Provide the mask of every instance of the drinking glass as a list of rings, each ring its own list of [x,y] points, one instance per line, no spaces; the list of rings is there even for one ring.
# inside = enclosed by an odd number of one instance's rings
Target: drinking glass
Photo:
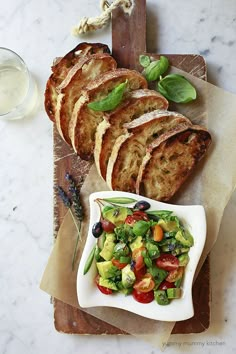
[[[12,50],[6,48],[0,47],[0,119],[5,120],[10,120],[19,119],[24,117],[28,115],[32,112],[36,105],[37,99],[37,89],[36,84],[34,80],[25,63],[21,57]]]

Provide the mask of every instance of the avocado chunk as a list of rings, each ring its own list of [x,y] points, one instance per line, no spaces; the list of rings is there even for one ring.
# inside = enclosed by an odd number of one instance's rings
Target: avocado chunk
[[[160,251],[158,246],[157,245],[150,242],[147,242],[146,245],[147,250],[148,254],[151,259],[155,259],[159,257],[160,255]]]
[[[132,243],[129,244],[131,245],[129,245],[132,252],[133,252],[134,249],[139,248],[144,246],[144,244],[142,240],[142,236],[138,236]]]
[[[103,213],[103,218],[111,222],[115,225],[117,226],[124,222],[128,214],[128,209],[125,207],[117,207],[110,209]]]
[[[120,257],[124,257],[128,256],[130,252],[128,246],[123,242],[118,242],[120,243],[116,243],[116,244],[113,251],[113,255],[115,259],[120,259]]]
[[[114,271],[118,269],[114,266],[113,265],[111,261],[105,261],[103,262],[98,262],[97,265],[96,263],[99,274],[102,278],[106,279],[110,278],[114,276]]]
[[[183,278],[182,277],[180,278],[177,280],[176,280],[174,284],[175,284],[176,288],[180,288],[182,281]]]
[[[113,234],[106,234],[106,237],[102,251],[100,252],[100,256],[107,261],[111,260],[112,256],[113,256],[113,252],[115,245],[115,235]]]
[[[178,229],[178,225],[176,221],[172,220],[170,221],[166,221],[162,219],[161,218],[158,222],[158,223],[162,228],[165,232],[176,231]]]
[[[164,279],[167,277],[168,273],[168,272],[155,266],[149,267],[147,272],[151,274],[154,279],[155,285],[155,289],[157,289]]]
[[[181,254],[178,258],[179,262],[179,266],[186,266],[188,263],[190,259],[188,253],[183,253],[185,254]]]
[[[180,230],[176,233],[175,237],[177,241],[178,241],[184,246],[190,247],[193,246],[194,242],[192,235],[187,231],[181,230]]]
[[[108,279],[105,279],[101,277],[99,279],[99,285],[110,289],[113,290],[117,291],[118,290],[116,284],[112,281]]]
[[[154,291],[154,297],[156,301],[159,305],[168,305],[170,301],[169,300],[168,298],[165,290],[158,290]]]
[[[167,295],[168,299],[176,299],[181,297],[181,289],[179,288],[169,288],[171,289],[167,289]]]
[[[130,264],[127,264],[122,270],[122,284],[124,288],[128,288],[132,286],[136,279],[134,272],[131,269],[131,268]]]

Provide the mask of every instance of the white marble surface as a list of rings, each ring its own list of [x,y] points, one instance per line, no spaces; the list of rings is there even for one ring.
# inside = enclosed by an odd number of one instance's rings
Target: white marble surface
[[[81,353],[150,353],[159,352],[147,344],[131,337],[73,336],[57,333],[54,328],[53,319],[53,309],[48,295],[39,290],[39,282],[52,246],[52,188],[53,184],[52,155],[52,125],[43,110],[43,92],[53,58],[64,54],[82,40],[70,36],[70,29],[78,19],[89,14],[94,16],[99,13],[99,1],[95,0],[48,1],[24,0],[9,0],[0,4],[0,46],[6,46],[18,52],[25,60],[37,81],[40,95],[40,107],[33,117],[19,121],[0,122],[0,267],[1,271],[0,288],[0,354]],[[236,94],[236,67],[235,63],[236,51],[236,0],[195,0],[191,1],[183,0],[147,0],[148,12],[148,50],[164,53],[199,53],[204,55],[207,61],[210,81]],[[219,237],[211,255],[212,271],[212,318],[209,330],[200,335],[172,336],[166,352],[171,353],[181,352],[196,353],[200,350],[204,353],[236,353],[236,344],[234,336],[236,328],[236,302],[235,298],[236,286],[235,272],[236,268],[235,232],[236,194],[234,194],[225,213]],[[84,36],[86,40],[105,42],[110,45],[110,27],[91,36]]]

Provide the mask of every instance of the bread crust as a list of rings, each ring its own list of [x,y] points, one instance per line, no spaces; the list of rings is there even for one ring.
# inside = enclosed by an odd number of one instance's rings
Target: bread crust
[[[72,114],[74,106],[76,102],[79,98],[81,94],[82,88],[91,80],[95,80],[97,76],[104,72],[116,69],[117,65],[116,61],[107,53],[98,53],[96,54],[88,55],[79,60],[79,62],[74,65],[67,75],[65,79],[58,87],[59,94],[57,100],[55,119],[56,125],[59,132],[62,137],[67,143],[71,145],[71,141],[69,135],[69,124]]]
[[[125,125],[127,133],[117,138],[108,163],[106,181],[110,189],[131,192],[135,193],[136,189],[136,182],[141,164],[146,152],[146,147],[159,136],[162,136],[165,132],[173,130],[178,126],[190,126],[192,121],[177,112],[163,111],[156,110],[145,114],[131,123]]]
[[[104,119],[98,126],[95,139],[95,145],[94,156],[97,169],[102,178],[106,180],[107,167],[108,161],[116,139],[121,135],[125,133],[124,124],[135,120],[143,114],[153,110],[160,109],[166,110],[168,107],[168,101],[159,93],[155,91],[146,89],[140,89],[130,93],[130,94],[123,103],[113,113],[104,115]]]
[[[99,43],[92,43],[82,42],[74,48],[63,57],[61,58],[57,58],[56,62],[51,66],[52,73],[46,83],[45,96],[44,104],[46,112],[49,118],[55,123],[55,117],[57,98],[58,94],[57,92],[57,88],[65,78],[72,67],[84,56],[97,53],[110,53],[109,46]]]
[[[94,111],[88,108],[88,102],[98,101],[104,98],[118,85],[127,80],[127,92],[139,89],[140,88],[147,88],[147,82],[143,76],[136,71],[127,69],[117,69],[102,74],[95,80],[90,81],[83,91],[81,98],[75,104],[69,126],[69,135],[74,149],[81,158],[85,160],[90,160],[93,156],[95,141],[95,135],[98,124],[103,120],[103,111]]]
[[[211,135],[205,128],[195,125],[187,127],[182,127],[178,128],[174,131],[165,133],[157,139],[148,147],[147,152],[142,162],[136,183],[136,193],[143,195],[147,197],[161,201],[169,201],[182,185],[191,173],[197,164],[204,156],[211,143]]]

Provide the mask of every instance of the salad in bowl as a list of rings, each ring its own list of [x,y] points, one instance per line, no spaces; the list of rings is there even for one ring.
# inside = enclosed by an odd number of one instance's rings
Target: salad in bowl
[[[184,320],[193,316],[192,289],[193,277],[205,243],[206,233],[206,221],[204,208],[198,205],[192,206],[182,206],[168,204],[156,201],[134,194],[118,191],[94,193],[90,195],[90,223],[87,239],[78,270],[77,283],[78,300],[81,307],[107,306],[120,308],[154,320],[173,321]]]

